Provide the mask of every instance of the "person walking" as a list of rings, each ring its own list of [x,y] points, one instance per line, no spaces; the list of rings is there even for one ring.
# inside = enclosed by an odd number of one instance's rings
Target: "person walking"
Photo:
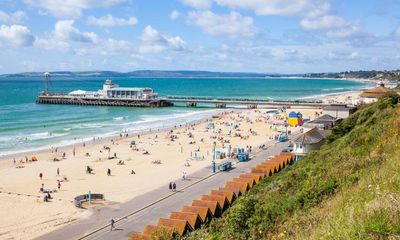
[[[107,174],[109,177],[111,175],[111,171],[108,167]]]
[[[115,228],[114,223],[115,225],[115,220],[113,219],[111,219],[111,222],[110,227],[111,225],[110,231],[113,231]]]
[[[61,185],[60,181],[58,181],[58,189],[60,192]]]
[[[170,182],[169,185],[169,190],[172,191],[172,182]]]
[[[43,173],[40,173],[39,176],[42,181]]]
[[[57,170],[57,176],[59,176],[60,172],[58,167]]]
[[[176,183],[174,181],[173,186],[173,190],[175,193],[176,189]]]

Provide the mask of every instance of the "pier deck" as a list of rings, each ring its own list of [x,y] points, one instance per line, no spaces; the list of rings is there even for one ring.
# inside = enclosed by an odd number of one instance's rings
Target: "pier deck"
[[[39,104],[59,104],[78,105],[82,105],[105,106],[112,106],[135,107],[163,107],[172,106],[171,102],[164,98],[152,99],[146,100],[148,99],[123,99],[101,98],[95,98],[90,97],[80,98],[72,96],[64,95],[39,95],[36,102]]]
[[[291,106],[308,107],[321,107],[330,106],[330,104],[327,104],[320,101],[295,101],[297,100],[289,101],[275,101],[263,99],[252,99],[230,98],[212,98],[190,97],[182,97],[170,96],[165,98],[172,103],[184,103],[188,106],[195,107],[199,104],[215,104],[216,107],[223,108],[229,105],[244,105],[250,108],[257,108],[259,105],[275,107],[283,107],[283,106],[287,107]]]

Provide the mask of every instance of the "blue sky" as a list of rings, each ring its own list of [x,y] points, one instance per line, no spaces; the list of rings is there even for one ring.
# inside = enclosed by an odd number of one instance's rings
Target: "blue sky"
[[[76,71],[99,70],[129,71],[143,69],[174,70],[204,70],[217,71],[287,73],[323,72],[354,70],[371,70],[398,69],[400,61],[400,0],[206,0],[0,0],[0,73],[66,70]]]

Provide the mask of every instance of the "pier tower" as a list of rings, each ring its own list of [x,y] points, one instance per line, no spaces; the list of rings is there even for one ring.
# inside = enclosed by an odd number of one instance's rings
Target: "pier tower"
[[[44,75],[45,80],[45,84],[44,95],[48,95],[49,91],[48,91],[49,89],[48,88],[49,86],[50,74],[49,72],[45,72]]]

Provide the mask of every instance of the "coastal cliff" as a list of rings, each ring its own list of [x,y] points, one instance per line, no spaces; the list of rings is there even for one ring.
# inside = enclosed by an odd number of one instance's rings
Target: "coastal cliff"
[[[399,95],[387,95],[375,103],[364,106],[352,116],[333,129],[332,133],[321,149],[305,157],[280,173],[265,179],[248,193],[243,196],[224,214],[222,218],[214,221],[208,226],[191,234],[191,239],[375,239],[399,238],[400,234],[400,171],[400,116]]]

